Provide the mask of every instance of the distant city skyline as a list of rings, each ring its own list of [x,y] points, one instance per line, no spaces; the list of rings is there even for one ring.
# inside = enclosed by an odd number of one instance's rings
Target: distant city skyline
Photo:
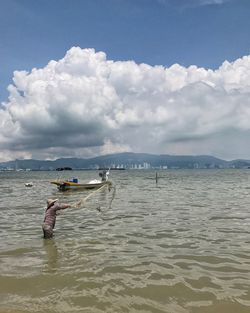
[[[122,170],[126,169],[131,170],[149,170],[184,169],[250,169],[250,160],[234,160],[228,161],[210,156],[180,156],[160,155],[156,155],[141,153],[119,153],[85,159],[77,158],[62,158],[52,161],[28,159],[30,160],[14,160],[0,163],[0,171],[28,171],[35,170],[42,171],[47,170],[51,171],[55,170],[59,171],[66,170],[92,170],[109,169]]]
[[[250,159],[250,82],[250,21],[249,16],[250,4],[248,0],[79,0],[73,2],[65,0],[1,0],[0,23],[0,161],[20,158],[53,159],[63,157],[90,157],[111,153],[129,151],[165,154],[213,155],[228,160],[240,158]]]

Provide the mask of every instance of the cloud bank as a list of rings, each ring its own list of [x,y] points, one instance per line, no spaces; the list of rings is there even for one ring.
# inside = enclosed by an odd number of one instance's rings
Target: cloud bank
[[[73,46],[61,60],[49,62],[44,68],[38,69],[34,68],[31,72],[21,71],[14,71],[13,84],[8,87],[9,95],[8,101],[2,104],[0,111],[0,160],[31,157],[39,159],[75,156],[80,157],[89,157],[94,155],[125,151],[177,154],[211,154],[229,159],[239,157],[250,157],[249,135],[250,131],[250,56],[246,56],[231,63],[226,61],[216,70],[200,68],[194,65],[187,68],[176,64],[168,68],[136,63],[132,61],[116,61],[108,60],[104,52],[97,52],[93,49],[83,49]]]

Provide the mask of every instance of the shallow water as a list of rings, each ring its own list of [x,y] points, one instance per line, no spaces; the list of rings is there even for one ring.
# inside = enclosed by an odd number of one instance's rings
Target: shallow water
[[[86,196],[86,192],[59,192],[49,181],[59,177],[57,172],[0,172],[0,236],[0,313],[55,312],[118,312],[221,313],[250,313],[250,170],[170,170],[158,172],[159,180],[156,185],[154,171],[137,171],[111,171],[111,178],[116,188],[115,198],[110,209],[109,207],[114,191],[102,190],[87,201],[85,208],[65,210],[57,219],[54,240],[43,240],[41,227],[46,199],[55,197],[66,203],[74,203]],[[97,173],[92,171],[69,172],[83,181],[97,178]],[[28,189],[24,184],[31,181],[35,184]]]

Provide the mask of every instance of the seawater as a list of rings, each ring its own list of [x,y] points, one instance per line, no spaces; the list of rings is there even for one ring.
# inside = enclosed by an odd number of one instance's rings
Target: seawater
[[[155,171],[148,170],[134,171],[111,171],[110,177],[116,189],[115,197],[110,208],[113,191],[103,190],[90,197],[84,208],[64,210],[57,218],[54,240],[43,240],[41,227],[47,198],[56,198],[65,203],[73,203],[87,196],[89,192],[79,191],[60,192],[49,182],[60,177],[58,172],[0,172],[0,313],[31,313],[119,312],[220,313],[239,313],[250,312],[250,170],[234,170],[167,170],[158,172],[158,184],[155,180]],[[63,172],[64,178],[68,175],[77,176],[82,182],[97,178],[98,173],[94,171]],[[25,187],[25,183],[33,181],[33,188]]]

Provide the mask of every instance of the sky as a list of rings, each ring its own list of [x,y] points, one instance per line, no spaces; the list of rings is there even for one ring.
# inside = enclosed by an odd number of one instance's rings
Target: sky
[[[40,159],[54,159],[62,157],[75,157],[86,158],[100,155],[130,151],[157,154],[184,155],[211,155],[229,160],[241,158],[250,159],[250,0],[244,0],[35,0],[0,0],[0,161],[31,158]]]

